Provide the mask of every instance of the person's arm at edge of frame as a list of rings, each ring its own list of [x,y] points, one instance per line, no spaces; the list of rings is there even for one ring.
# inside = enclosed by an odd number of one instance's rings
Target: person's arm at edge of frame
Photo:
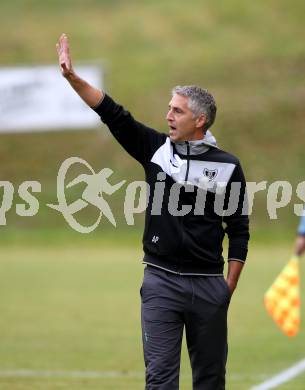
[[[305,235],[298,235],[295,242],[295,254],[298,256],[302,256],[302,255],[305,251]]]
[[[79,77],[75,72],[73,68],[69,49],[69,45],[68,38],[66,34],[62,34],[59,39],[58,43],[56,45],[58,56],[60,69],[62,74],[67,80],[76,92],[88,106],[92,108],[96,107],[100,104],[104,97],[104,92],[92,86],[84,80]]]
[[[303,215],[301,219],[300,224],[298,228],[297,237],[295,241],[295,253],[297,256],[301,256],[305,251],[305,215]]]

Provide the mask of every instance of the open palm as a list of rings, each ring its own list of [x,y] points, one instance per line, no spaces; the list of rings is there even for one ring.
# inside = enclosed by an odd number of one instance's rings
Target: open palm
[[[67,77],[73,73],[73,71],[71,59],[69,49],[69,45],[68,38],[66,34],[62,34],[59,39],[58,44],[57,42],[56,47],[58,55],[59,63],[62,74],[65,77]]]

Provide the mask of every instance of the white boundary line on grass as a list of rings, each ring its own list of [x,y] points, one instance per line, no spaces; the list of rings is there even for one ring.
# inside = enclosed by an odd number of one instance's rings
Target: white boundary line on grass
[[[262,383],[251,388],[250,390],[266,390],[273,389],[277,387],[282,384],[287,382],[301,374],[305,369],[305,358],[294,365],[287,369],[272,377],[268,380]]]

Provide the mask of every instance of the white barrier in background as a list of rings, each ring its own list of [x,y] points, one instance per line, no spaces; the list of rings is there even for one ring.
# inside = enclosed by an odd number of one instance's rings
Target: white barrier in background
[[[0,68],[0,132],[25,132],[70,129],[80,129],[96,127],[100,125],[100,121],[98,117],[79,97],[60,73],[59,66],[52,66],[14,67]],[[75,66],[77,73],[83,78],[96,87],[102,88],[102,84],[103,74],[100,66],[94,65],[84,65],[80,66]]]

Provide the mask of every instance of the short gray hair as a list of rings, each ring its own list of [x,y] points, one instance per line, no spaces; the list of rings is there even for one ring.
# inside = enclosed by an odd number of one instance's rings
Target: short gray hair
[[[188,103],[188,107],[193,113],[196,118],[201,114],[204,114],[206,118],[206,121],[203,127],[204,132],[211,127],[215,120],[217,108],[216,103],[214,97],[210,94],[208,90],[194,85],[190,85],[188,86],[175,86],[172,90],[172,96],[176,94],[187,97],[189,98]]]

